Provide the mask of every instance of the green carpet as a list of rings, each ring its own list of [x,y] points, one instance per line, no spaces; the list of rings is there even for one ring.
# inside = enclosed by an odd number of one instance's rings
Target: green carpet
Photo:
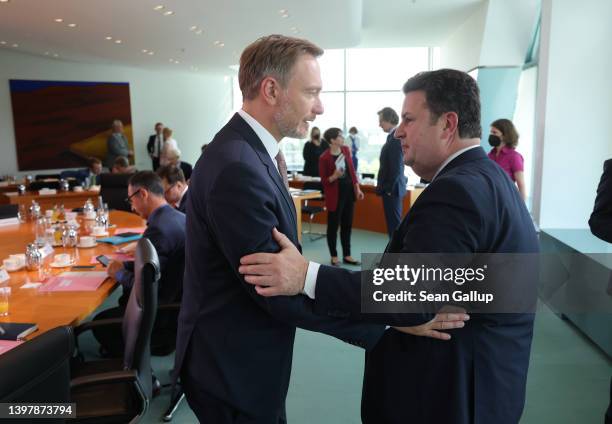
[[[528,382],[526,405],[521,424],[586,424],[603,422],[603,416],[609,397],[609,386],[612,373],[612,363],[604,354],[569,323],[561,319],[544,307],[537,313]],[[320,334],[298,330],[296,338],[292,377],[287,400],[288,423],[293,424],[351,424],[360,422],[360,403],[363,362],[363,350]],[[358,258],[361,253],[375,253],[383,250],[388,239],[385,235],[363,231],[353,231],[353,257]],[[306,235],[303,245],[304,253],[309,259],[327,264],[330,260],[325,238],[311,243]],[[169,402],[169,390],[165,389],[160,396],[154,399],[144,422],[158,423]],[[153,368],[162,382],[169,382],[168,372],[173,366],[173,355],[153,359]],[[191,423],[198,422],[185,402],[176,413],[173,423]],[[91,353],[97,350],[91,339],[83,340],[86,349]],[[105,305],[109,306],[116,302],[114,295]],[[315,231],[324,231],[324,227],[316,226]]]

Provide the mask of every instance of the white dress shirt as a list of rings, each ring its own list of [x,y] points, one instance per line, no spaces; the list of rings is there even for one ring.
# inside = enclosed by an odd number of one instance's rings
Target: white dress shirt
[[[164,166],[168,165],[168,160],[167,155],[169,151],[173,150],[177,151],[179,156],[180,156],[180,150],[178,149],[178,145],[176,140],[172,138],[166,139],[163,143],[162,149],[160,155],[160,166]]]
[[[278,154],[279,150],[279,144],[269,131],[264,127],[254,118],[246,112],[241,109],[237,112],[253,130],[262,142],[266,150],[275,166],[276,170],[280,173],[276,159],[276,155]]]
[[[316,283],[319,268],[320,264],[310,261],[308,267],[303,292],[305,294],[312,299],[315,299]],[[467,151],[475,148],[480,147],[480,143],[476,145],[470,146],[460,150],[449,156],[442,164],[432,179],[432,181],[436,178],[443,169],[454,159],[460,155]]]

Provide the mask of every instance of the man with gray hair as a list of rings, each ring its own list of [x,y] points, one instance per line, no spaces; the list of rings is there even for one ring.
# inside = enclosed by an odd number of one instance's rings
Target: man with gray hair
[[[112,124],[112,131],[107,140],[107,154],[105,164],[110,170],[112,168],[115,160],[118,156],[122,156],[129,157],[133,156],[133,151],[129,147],[128,141],[123,132],[123,123],[119,120],[114,120]]]

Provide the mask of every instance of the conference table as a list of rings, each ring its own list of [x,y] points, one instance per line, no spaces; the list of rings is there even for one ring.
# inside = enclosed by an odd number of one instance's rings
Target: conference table
[[[302,237],[302,202],[307,200],[318,199],[322,197],[321,191],[317,190],[303,190],[294,188],[290,188],[290,193],[292,197],[296,211],[297,228],[298,240],[301,241]]]
[[[39,329],[26,338],[31,339],[57,326],[70,325],[77,325],[85,320],[112,292],[116,286],[116,282],[108,277],[96,291],[70,292],[39,292],[37,288],[21,288],[25,283],[41,281],[39,271],[30,271],[22,270],[9,273],[10,280],[0,284],[0,288],[7,285],[12,288],[9,303],[9,316],[0,317],[0,323],[5,322],[36,323]],[[26,245],[34,241],[34,223],[29,222],[0,228],[0,259],[5,259],[11,254],[25,253]],[[136,214],[120,211],[111,211],[109,216],[110,224],[115,226],[109,230],[110,235],[123,228],[144,228],[146,222]],[[99,255],[114,253],[118,246],[98,242],[95,247],[78,249],[79,258],[75,265],[91,265],[91,259]],[[53,254],[44,259],[44,272],[54,275],[71,270],[71,268],[49,268]],[[78,221],[80,225],[79,232],[86,236],[86,222],[79,216]],[[98,263],[95,268],[87,271],[104,271],[103,267]],[[64,253],[63,247],[56,247],[53,253]]]

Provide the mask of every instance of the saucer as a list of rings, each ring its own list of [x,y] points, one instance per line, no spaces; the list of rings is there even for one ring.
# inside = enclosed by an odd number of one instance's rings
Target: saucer
[[[25,266],[26,265],[21,265],[21,266],[14,268],[9,268],[5,266],[4,265],[4,269],[8,272],[14,272],[22,270]]]
[[[80,248],[84,249],[96,247],[97,246],[97,242],[94,243],[94,244],[87,246],[85,246],[80,244],[79,243],[77,247]]]
[[[105,237],[109,236],[109,232],[107,231],[105,232],[97,234],[91,233],[90,232],[90,236],[97,237]]]
[[[70,267],[74,264],[68,263],[59,263],[53,262],[49,264],[52,268],[65,268]]]

